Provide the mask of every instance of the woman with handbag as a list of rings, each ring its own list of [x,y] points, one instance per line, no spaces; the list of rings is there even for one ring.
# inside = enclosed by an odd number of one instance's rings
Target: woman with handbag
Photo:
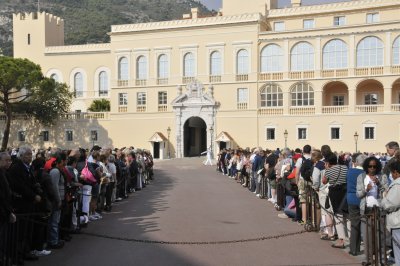
[[[325,176],[329,184],[329,190],[328,195],[334,216],[334,220],[336,225],[336,229],[338,236],[338,240],[331,247],[344,249],[345,247],[344,240],[345,242],[347,228],[351,228],[349,225],[346,229],[347,223],[347,206],[346,193],[347,189],[346,185],[347,179],[347,166],[343,165],[338,165],[338,160],[336,155],[332,153],[328,155],[325,159]]]

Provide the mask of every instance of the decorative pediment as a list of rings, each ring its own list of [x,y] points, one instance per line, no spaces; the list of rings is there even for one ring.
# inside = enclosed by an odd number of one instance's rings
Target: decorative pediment
[[[233,138],[226,132],[222,131],[217,137],[215,141],[218,142],[233,142]]]
[[[149,142],[166,142],[167,140],[167,139],[161,132],[157,132],[150,138]]]
[[[363,121],[362,124],[377,124],[377,122],[370,120],[365,120],[367,121]]]
[[[174,107],[179,107],[200,106],[216,106],[216,102],[213,97],[213,87],[211,86],[208,88],[208,92],[206,92],[202,83],[196,80],[186,85],[186,92],[182,94],[182,88],[180,85],[178,88],[178,97],[173,100],[172,105]]]

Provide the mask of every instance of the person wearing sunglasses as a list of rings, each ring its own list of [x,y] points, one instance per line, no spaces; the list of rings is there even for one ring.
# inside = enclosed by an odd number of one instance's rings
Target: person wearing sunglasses
[[[372,213],[373,207],[378,206],[380,201],[383,197],[383,193],[388,189],[388,183],[386,175],[381,175],[382,165],[380,160],[373,156],[371,156],[364,160],[363,167],[364,173],[360,174],[357,179],[357,196],[360,200],[360,215],[368,214]],[[362,218],[362,224],[361,228],[362,234],[365,237],[367,233],[366,224],[365,218]],[[372,232],[367,232],[371,235],[372,235]],[[372,248],[371,246],[367,247],[368,248]]]

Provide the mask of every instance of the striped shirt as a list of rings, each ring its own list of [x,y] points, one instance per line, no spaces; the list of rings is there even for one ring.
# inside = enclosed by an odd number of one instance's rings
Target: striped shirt
[[[326,169],[325,174],[325,175],[328,179],[330,185],[333,185],[346,184],[347,171],[347,167],[344,165],[335,165],[330,168]]]

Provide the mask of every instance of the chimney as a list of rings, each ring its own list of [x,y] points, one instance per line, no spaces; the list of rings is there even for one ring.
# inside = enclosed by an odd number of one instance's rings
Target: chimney
[[[291,3],[292,7],[300,7],[301,5],[301,0],[291,0]]]
[[[197,19],[198,18],[198,14],[199,12],[198,8],[191,8],[192,19]]]

